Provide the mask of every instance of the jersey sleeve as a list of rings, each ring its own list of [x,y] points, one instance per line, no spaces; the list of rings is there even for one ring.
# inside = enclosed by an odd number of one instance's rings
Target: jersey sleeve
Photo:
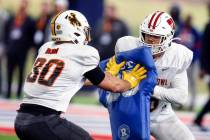
[[[167,88],[156,85],[154,91],[153,97],[154,97],[160,100],[171,103],[183,104],[187,101],[188,93],[188,82],[187,73],[185,69],[184,71],[176,75],[171,83],[172,88]]]
[[[181,64],[179,65],[181,65],[180,68],[177,73],[180,73],[186,70],[190,65],[192,61],[193,57],[193,52],[186,47],[183,46],[183,50],[179,53],[179,56],[180,60],[179,60]]]
[[[89,46],[86,47],[88,47],[87,50],[83,50],[85,51],[80,53],[83,53],[82,57],[83,55],[82,61],[80,61],[82,65],[83,69],[82,74],[83,74],[97,67],[99,64],[100,59],[98,51],[94,48]]]

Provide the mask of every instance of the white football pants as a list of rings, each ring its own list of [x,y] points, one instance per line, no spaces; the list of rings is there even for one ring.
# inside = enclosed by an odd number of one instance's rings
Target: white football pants
[[[157,140],[195,140],[195,139],[192,133],[186,125],[182,122],[181,121],[177,116],[174,116],[170,118],[160,122],[150,122],[151,134]]]

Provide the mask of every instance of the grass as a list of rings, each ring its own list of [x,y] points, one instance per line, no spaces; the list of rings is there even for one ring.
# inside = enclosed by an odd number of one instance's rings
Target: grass
[[[0,134],[0,140],[20,140],[16,137],[18,136],[12,136]]]
[[[71,103],[85,104],[89,105],[87,104],[92,105],[98,105],[99,103],[98,99],[96,97],[90,96],[76,96],[72,98]]]

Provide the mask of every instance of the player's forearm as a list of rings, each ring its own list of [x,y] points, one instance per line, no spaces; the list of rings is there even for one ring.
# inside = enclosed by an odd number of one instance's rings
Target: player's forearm
[[[130,83],[128,81],[122,80],[116,77],[115,77],[108,73],[107,72],[104,79],[99,85],[100,87],[104,89],[115,93],[119,93],[129,90],[131,87]]]
[[[175,88],[170,88],[168,89],[163,87],[157,86],[156,86],[154,90],[154,92],[153,96],[158,99],[164,101],[172,103],[183,104],[187,101],[188,91],[186,90]]]
[[[112,80],[114,80],[112,84],[113,84],[113,90],[112,88],[113,91],[112,92],[120,93],[119,92],[121,93],[129,90],[130,88],[131,90],[131,85],[128,81],[116,78],[115,76],[114,79]]]
[[[154,92],[153,96],[161,100],[166,101],[172,103],[184,104],[187,100],[188,94],[188,82],[186,70],[181,73],[176,75],[174,79],[171,84],[171,88],[167,88],[159,86],[157,86],[154,88]]]

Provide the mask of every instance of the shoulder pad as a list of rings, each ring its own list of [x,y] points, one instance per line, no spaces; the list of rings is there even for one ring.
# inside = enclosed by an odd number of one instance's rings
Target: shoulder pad
[[[162,59],[162,65],[166,67],[173,67],[177,68],[179,72],[186,70],[189,66],[191,63],[193,56],[193,54],[191,50],[190,50],[186,47],[180,44],[174,43],[172,43],[171,47],[166,51]]]
[[[140,44],[140,42],[138,38],[130,36],[124,36],[126,37],[122,37],[118,39],[115,47],[115,53],[127,51],[138,47]]]

